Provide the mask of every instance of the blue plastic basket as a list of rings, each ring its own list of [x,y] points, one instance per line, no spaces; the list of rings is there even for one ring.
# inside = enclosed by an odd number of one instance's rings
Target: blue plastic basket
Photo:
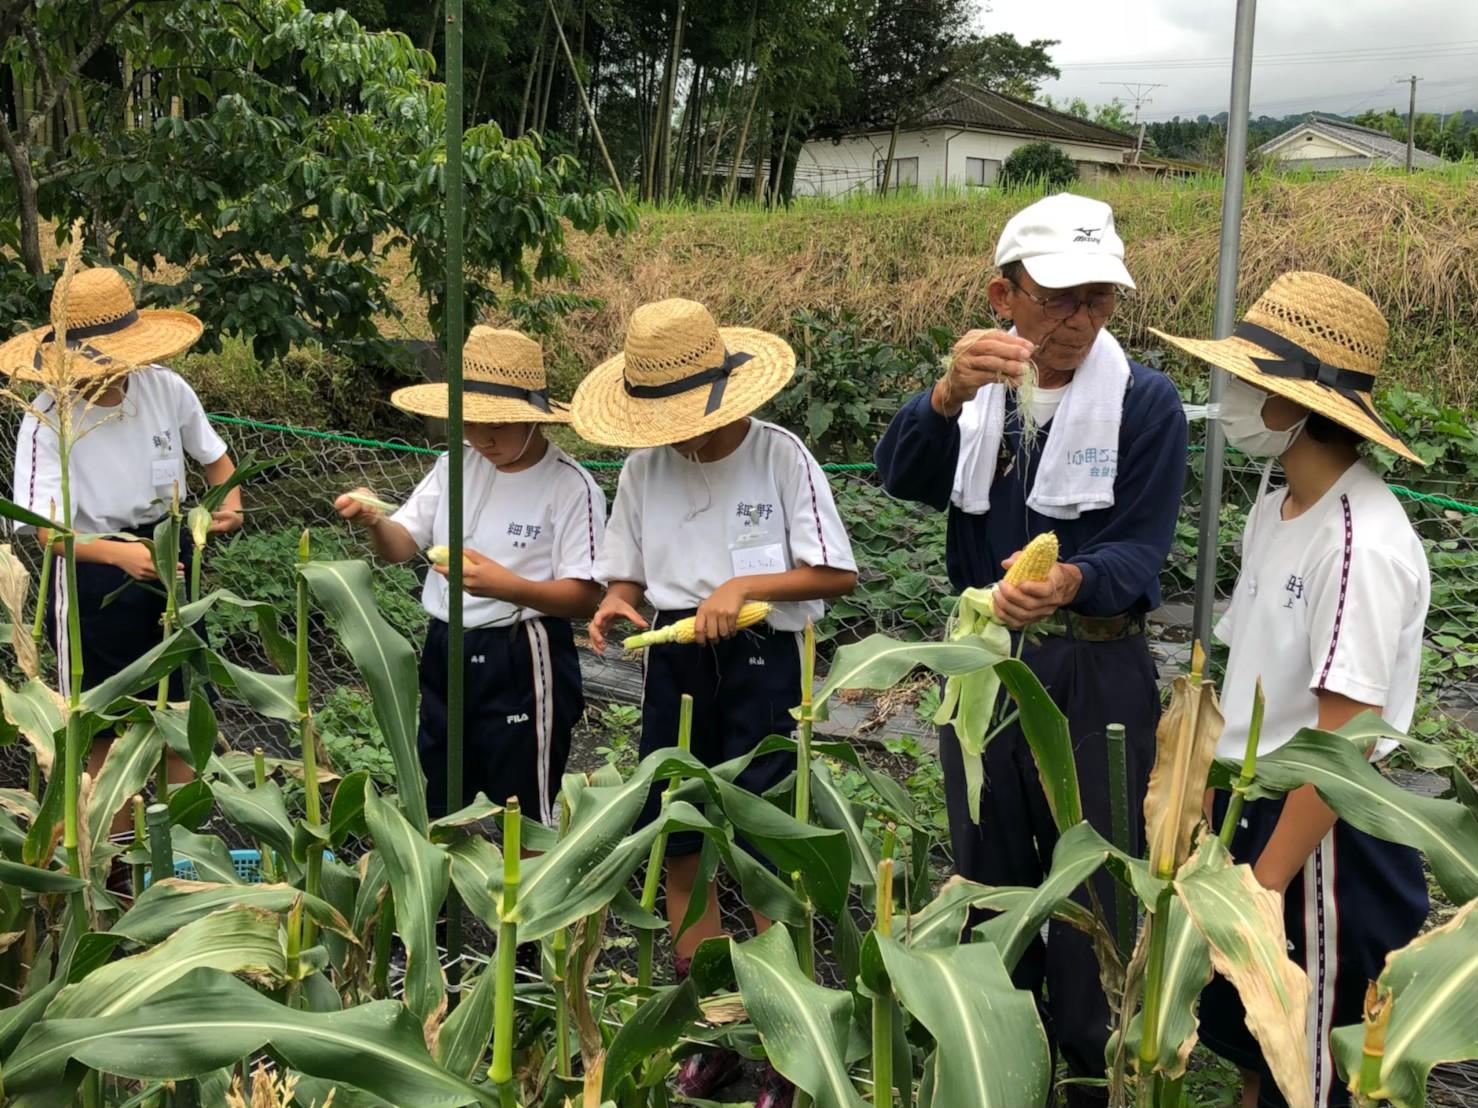
[[[229,852],[237,876],[245,883],[253,884],[262,882],[261,865],[261,853],[255,849],[234,849]],[[174,863],[173,877],[184,880],[198,880],[194,863],[188,859],[177,859]],[[144,873],[144,887],[147,888],[152,882],[151,870],[146,866]],[[324,860],[332,861],[334,856],[331,851],[324,850]]]

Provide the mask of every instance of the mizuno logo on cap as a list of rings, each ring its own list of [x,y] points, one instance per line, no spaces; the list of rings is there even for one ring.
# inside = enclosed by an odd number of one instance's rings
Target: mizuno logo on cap
[[[1076,243],[1082,243],[1101,244],[1101,228],[1080,228],[1074,229],[1077,233],[1073,240]]]

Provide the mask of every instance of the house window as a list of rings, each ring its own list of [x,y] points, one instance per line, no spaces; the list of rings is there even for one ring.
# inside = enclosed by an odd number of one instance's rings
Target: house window
[[[967,186],[974,187],[985,187],[993,185],[996,181],[1003,163],[998,159],[967,157],[965,178]]]
[[[902,188],[918,188],[918,179],[919,159],[916,157],[900,158],[893,159],[889,185],[890,190],[897,191]],[[885,158],[876,161],[875,182],[881,187],[885,167],[887,163]]]

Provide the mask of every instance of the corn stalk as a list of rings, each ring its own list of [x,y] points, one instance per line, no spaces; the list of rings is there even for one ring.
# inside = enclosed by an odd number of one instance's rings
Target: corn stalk
[[[872,1075],[874,1104],[893,1105],[893,997],[890,991],[875,991],[872,1001]],[[891,938],[893,934],[893,901],[895,826],[890,823],[884,835],[876,886],[876,931],[882,937]]]
[[[650,849],[644,880],[641,907],[648,913],[654,912],[665,859],[669,835],[665,829],[659,832]],[[654,932],[645,928],[640,933],[638,940],[638,984],[641,989],[649,989],[652,984]],[[691,694],[681,696],[678,736],[678,747],[686,753],[691,749],[693,702]],[[672,775],[661,799],[660,818],[665,816],[681,780],[680,775]]]
[[[517,905],[521,881],[520,866],[521,814],[518,798],[509,798],[503,814],[504,882],[496,957],[496,979],[493,1056],[488,1075],[497,1090],[502,1108],[517,1108],[517,1092],[515,1088],[512,1056],[515,1025],[514,995],[518,925],[511,917]]]

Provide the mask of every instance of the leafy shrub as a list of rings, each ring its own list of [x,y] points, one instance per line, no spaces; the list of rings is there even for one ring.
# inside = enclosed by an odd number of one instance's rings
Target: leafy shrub
[[[1028,186],[1062,188],[1074,183],[1078,177],[1077,166],[1059,146],[1049,142],[1039,142],[1021,145],[1008,156],[999,175],[999,183],[1004,187]]]
[[[791,321],[791,340],[797,352],[797,372],[791,384],[772,402],[776,418],[805,438],[817,456],[825,460],[854,462],[869,459],[873,447],[902,400],[933,378],[939,353],[952,342],[950,334],[935,328],[910,348],[876,338],[879,329],[843,310],[796,311]]]
[[[320,738],[336,772],[344,775],[360,770],[368,771],[372,780],[382,786],[393,786],[395,782],[394,762],[374,717],[372,699],[366,691],[356,687],[340,687],[331,691],[315,713],[315,722]]]
[[[268,530],[244,530],[208,552],[205,565],[208,589],[225,588],[250,599],[270,602],[282,613],[292,613],[295,601],[295,567],[300,530],[292,526]],[[406,566],[379,566],[375,575],[375,600],[382,614],[401,633],[417,642],[425,629],[426,615],[418,600],[418,579],[415,572]],[[206,621],[210,644],[219,649],[231,638],[256,634],[252,616],[230,606],[217,606]],[[316,560],[339,560],[361,557],[363,553],[339,531],[318,528],[313,534],[313,555]]]

